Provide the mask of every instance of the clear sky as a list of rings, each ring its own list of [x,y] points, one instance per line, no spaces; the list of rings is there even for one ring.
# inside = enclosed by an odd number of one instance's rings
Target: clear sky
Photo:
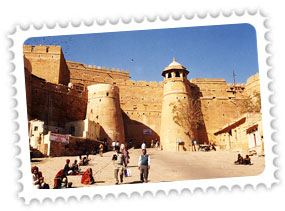
[[[75,35],[66,35],[60,36],[31,38],[25,41],[25,45],[61,45],[66,59],[71,61],[80,62],[89,65],[103,66],[113,68],[113,67],[130,71],[131,80],[158,81],[163,81],[161,73],[165,67],[169,65],[175,56],[177,62],[183,65],[190,71],[187,79],[196,78],[223,78],[229,83],[233,83],[233,70],[235,71],[237,83],[246,83],[247,78],[258,72],[258,61],[257,54],[256,33],[254,27],[248,24],[236,24],[234,25],[226,25],[165,29],[106,33]]]

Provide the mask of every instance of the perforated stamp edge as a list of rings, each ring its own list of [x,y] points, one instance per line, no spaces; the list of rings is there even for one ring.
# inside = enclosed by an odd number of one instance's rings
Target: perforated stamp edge
[[[268,76],[268,72],[271,68],[269,64],[270,55],[266,50],[270,44],[267,38],[269,30],[266,26],[267,17],[260,11],[249,12],[247,11],[220,13],[215,14],[207,13],[203,15],[194,14],[190,15],[186,14],[182,14],[178,17],[164,17],[154,16],[156,17],[131,18],[127,20],[119,19],[113,21],[109,20],[99,20],[92,22],[82,22],[62,24],[56,23],[52,25],[43,24],[39,26],[32,25],[24,26],[17,25],[13,33],[7,37],[12,41],[12,45],[9,49],[12,53],[11,65],[14,70],[11,74],[15,79],[11,88],[15,93],[13,100],[14,102],[14,110],[17,114],[15,118],[16,124],[14,133],[15,147],[19,149],[19,153],[15,159],[19,159],[21,164],[17,169],[22,176],[17,181],[22,188],[18,193],[18,197],[24,199],[25,204],[29,204],[33,200],[38,200],[41,202],[45,199],[49,198],[53,201],[59,197],[67,200],[71,197],[79,198],[86,196],[92,199],[98,196],[105,198],[109,195],[117,197],[121,194],[126,194],[129,198],[134,194],[144,195],[148,191],[155,195],[161,191],[168,193],[174,190],[180,193],[187,191],[193,192],[198,189],[205,191],[209,188],[213,188],[218,190],[222,187],[226,187],[230,189],[237,186],[243,189],[246,185],[252,185],[255,189],[258,185],[262,184],[269,188],[274,184],[280,181],[274,176],[279,167],[274,165],[274,160],[278,157],[274,152],[273,130],[272,125],[274,118],[269,112],[273,107],[269,99],[273,93],[270,89],[270,85],[272,81]],[[169,28],[203,26],[231,24],[237,24],[240,23],[246,23],[250,24],[255,28],[257,37],[258,56],[262,110],[265,157],[265,168],[262,174],[256,176],[208,179],[167,182],[159,183],[137,184],[117,186],[106,186],[82,188],[70,189],[54,189],[46,191],[35,189],[31,186],[30,169],[30,163],[28,133],[27,114],[23,54],[23,44],[25,40],[31,37],[93,33],[125,31]]]

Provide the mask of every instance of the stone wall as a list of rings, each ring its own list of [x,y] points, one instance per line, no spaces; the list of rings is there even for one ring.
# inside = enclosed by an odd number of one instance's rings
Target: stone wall
[[[121,108],[123,112],[123,116],[125,129],[125,136],[127,141],[132,140],[136,147],[139,147],[144,140],[149,147],[152,140],[159,139],[161,118],[162,99],[163,91],[163,83],[139,81],[137,82],[131,80],[129,81],[125,81],[125,83],[121,83],[117,84],[120,90],[120,100]],[[152,131],[149,133],[145,132],[147,131]]]
[[[97,85],[88,86],[88,102],[87,106],[86,119],[93,121],[100,124],[101,128],[100,129],[100,139],[105,139],[107,142],[109,148],[111,148],[112,141],[119,141],[119,143],[125,143],[124,125],[122,116],[122,112],[120,107],[119,94],[119,89],[117,86],[110,84],[95,84]]]
[[[113,68],[96,66],[94,64],[93,66],[84,64],[77,62],[67,61],[67,65],[69,69],[70,73],[70,82],[75,83],[80,83],[85,85],[83,86],[95,85],[93,84],[104,83],[112,83],[117,80],[123,80],[121,81],[129,80],[129,71],[122,70]]]
[[[66,63],[60,46],[41,46],[23,45],[24,61],[24,65],[27,70],[34,75],[40,78],[44,79],[48,82],[59,84],[68,85],[70,77],[69,69]]]
[[[239,115],[239,108],[238,106],[239,100],[243,98],[243,93],[245,88],[245,84],[238,84],[234,86],[233,84],[229,84],[223,79],[192,79],[190,83],[194,83],[197,87],[196,92],[200,93],[201,106],[208,135],[213,134],[213,132],[230,121],[237,118]]]
[[[68,122],[78,120],[85,120],[87,101],[87,90],[82,91],[84,92],[73,89],[71,89],[66,86],[58,84],[49,83],[42,79],[32,75],[28,76],[30,77],[25,77],[30,81],[26,81],[27,87],[31,87],[31,93],[27,92],[27,100],[28,104],[31,109],[29,115],[30,119],[36,119],[44,121],[46,125],[61,127],[64,127],[65,123]]]
[[[69,138],[69,142],[68,144],[51,141],[50,142],[49,147],[50,145],[49,152],[50,152],[49,156],[74,156],[82,154],[87,150],[89,150],[89,154],[93,149],[98,149],[100,143],[99,141],[84,139],[77,137],[70,136]]]

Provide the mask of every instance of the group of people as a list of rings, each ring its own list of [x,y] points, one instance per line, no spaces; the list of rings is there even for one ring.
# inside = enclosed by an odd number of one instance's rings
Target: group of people
[[[121,144],[121,146],[115,146],[114,149],[114,153],[112,157],[112,159],[114,166],[114,174],[115,184],[118,185],[119,183],[123,183],[124,172],[125,173],[129,169],[127,169],[130,157],[129,154],[128,150],[125,148],[124,144]],[[150,166],[150,157],[146,152],[146,146],[144,142],[142,145],[142,155],[140,155],[138,163],[138,168],[140,171],[140,181],[143,182],[148,182],[148,177]]]
[[[242,154],[238,154],[238,158],[237,159],[234,163],[234,164],[239,165],[252,165],[251,160],[249,157],[249,155],[245,155],[247,156],[244,158],[240,155]]]
[[[86,156],[79,155],[79,159],[75,159],[70,167],[70,159],[66,159],[66,162],[63,169],[62,169],[55,175],[54,182],[54,189],[67,188],[71,188],[73,183],[68,181],[68,176],[77,175],[82,175],[81,180],[81,184],[91,184],[95,183],[95,179],[94,179],[92,170],[93,169],[89,168],[83,173],[79,167],[80,166],[87,166],[90,160],[88,157],[88,153],[86,153]],[[120,146],[118,141],[112,143],[112,145],[114,152],[112,159],[114,166],[114,172],[115,184],[123,183],[123,179],[124,175],[127,176],[127,169],[129,174],[130,170],[127,168],[129,163],[130,158],[128,150],[123,143]],[[144,142],[141,148],[142,148],[142,153],[139,158],[138,164],[138,168],[140,171],[140,182],[148,182],[148,177],[150,166],[150,156],[146,152],[146,145]],[[42,174],[39,170],[37,166],[32,167],[33,183],[36,187],[40,189],[48,189],[49,185],[45,183]],[[101,148],[99,145],[100,156],[103,156],[103,144]],[[155,145],[158,147],[158,140]]]
[[[151,140],[151,148],[154,148],[154,145],[156,149],[159,149],[159,142],[156,138],[155,142],[154,140]]]

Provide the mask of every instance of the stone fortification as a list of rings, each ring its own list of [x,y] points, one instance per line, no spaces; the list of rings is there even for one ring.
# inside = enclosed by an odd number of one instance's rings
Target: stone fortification
[[[39,119],[51,125],[64,127],[65,122],[89,119],[101,125],[100,139],[106,139],[110,143],[113,139],[122,142],[131,140],[138,147],[144,140],[149,147],[151,140],[159,139],[163,144],[164,149],[171,149],[175,150],[177,137],[183,139],[185,150],[189,150],[191,141],[189,137],[184,135],[177,125],[172,121],[173,117],[169,108],[170,103],[179,99],[194,99],[198,101],[203,117],[202,123],[193,134],[198,143],[211,142],[213,133],[227,123],[240,117],[239,104],[241,99],[259,89],[259,78],[257,74],[248,79],[247,84],[229,84],[223,79],[187,79],[188,70],[177,72],[181,66],[174,65],[163,72],[164,82],[157,82],[135,81],[129,80],[129,72],[112,68],[87,65],[80,63],[65,60],[60,46],[24,46],[24,60],[26,76],[28,119]]]
[[[204,119],[208,136],[216,130],[222,125],[224,125],[230,121],[239,117],[239,102],[243,97],[243,93],[245,88],[245,84],[229,84],[223,79],[191,79],[191,83],[195,84],[197,88],[196,92],[199,93],[201,104],[202,112],[204,116]]]
[[[120,102],[123,113],[126,140],[131,140],[138,148],[144,140],[149,147],[152,140],[159,140],[160,128],[161,113],[162,99],[163,87],[163,83],[140,81],[136,82],[131,80],[124,83],[117,84],[120,89]]]
[[[60,46],[41,46],[24,45],[23,47],[24,59],[24,63],[25,69],[37,77],[45,79],[48,82],[59,84],[68,85],[70,77],[70,73]]]
[[[102,66],[104,67],[93,65],[93,66],[80,63],[77,62],[67,61],[67,65],[69,69],[70,73],[70,82],[74,83],[80,83],[86,86],[87,86],[100,83],[112,83],[117,80],[119,81],[117,82],[122,82],[128,80],[129,80],[129,72],[127,69],[126,71],[122,69],[123,70]]]
[[[259,73],[256,73],[256,74],[252,76],[249,78],[248,79],[246,85],[246,92],[248,96],[250,96],[255,92],[260,92],[260,86]]]
[[[37,77],[33,75],[26,71],[26,81],[27,87],[31,87],[29,93],[27,96],[28,114],[29,120],[36,119],[44,121],[46,125],[61,127],[63,127],[66,122],[85,119],[87,102],[87,90],[79,91],[81,90],[72,89],[64,85],[47,82],[43,79]]]
[[[184,100],[185,104],[183,108],[185,112],[185,117],[191,109],[189,100],[191,97],[191,89],[189,81],[187,79],[188,70],[184,67],[178,63],[174,59],[172,63],[167,67],[163,70],[162,76],[164,77],[163,96],[162,104],[161,125],[160,133],[161,143],[161,148],[168,150],[189,150],[191,142],[195,139],[195,137],[191,137],[193,133],[192,129],[189,123],[183,117],[176,120],[174,118],[177,111],[173,112],[172,107],[175,106],[177,107],[180,102],[179,100]],[[176,122],[182,123],[181,125]]]
[[[109,147],[111,147],[111,143],[115,140],[121,143],[125,143],[124,125],[122,116],[122,112],[120,108],[119,95],[119,88],[111,84],[98,84],[94,85],[88,86],[88,102],[87,106],[86,119],[97,122],[101,125],[100,131],[100,138],[106,140]]]

